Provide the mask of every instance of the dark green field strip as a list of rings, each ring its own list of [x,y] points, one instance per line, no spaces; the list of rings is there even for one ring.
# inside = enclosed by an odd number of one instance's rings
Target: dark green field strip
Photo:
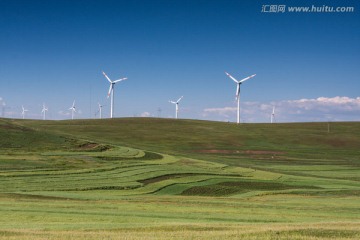
[[[138,181],[146,185],[154,183],[159,182],[166,180],[171,179],[185,178],[189,176],[210,176],[229,177],[242,177],[242,175],[240,174],[231,174],[219,172],[217,173],[210,172],[192,171],[194,172],[175,173],[172,174],[168,172],[162,175],[149,178],[142,180]]]
[[[154,183],[159,182],[166,180],[171,179],[181,178],[189,176],[200,175],[196,173],[183,173],[171,174],[167,172],[166,174],[154,177],[148,178],[141,180],[138,181],[142,183],[145,185]]]
[[[181,179],[176,179],[176,181],[173,181],[169,182],[170,184],[162,186],[161,188],[157,189],[154,193],[161,195],[165,194],[166,195],[181,195],[183,191],[196,186],[205,186],[219,183],[227,181],[233,181],[239,178],[235,177],[227,177],[211,175],[196,175],[198,176],[193,176],[193,179],[192,179],[188,177],[182,180],[181,182]]]
[[[125,169],[126,171],[130,168],[133,168],[145,166],[154,166],[154,164],[145,163],[136,161],[131,162],[130,164],[127,162],[108,162],[104,161],[102,162],[97,162],[100,166],[93,168],[77,169],[73,170],[70,167],[68,163],[67,169],[48,170],[44,171],[40,170],[26,171],[16,173],[12,172],[8,174],[1,176],[0,177],[14,177],[33,177],[40,176],[73,175],[93,173],[103,172],[120,171],[120,172]]]
[[[50,196],[34,194],[15,193],[0,193],[0,199],[3,200],[15,200],[13,199],[20,200],[46,200],[44,201],[51,200],[57,200],[61,201],[66,200],[70,200],[70,199],[71,198],[61,197]],[[71,199],[71,200],[75,200],[76,199]]]
[[[227,196],[246,192],[257,191],[273,191],[293,189],[319,189],[321,188],[310,186],[306,186],[290,185],[282,183],[273,182],[273,181],[269,182],[259,181],[246,181],[241,181],[221,182],[216,184],[201,186],[195,186],[190,188],[186,190],[181,193],[182,195],[199,196]]]
[[[128,189],[142,186],[143,185],[135,181],[116,181],[116,179],[101,180],[95,181],[89,181],[85,179],[81,182],[72,181],[68,179],[69,180],[63,182],[59,181],[44,180],[43,182],[37,181],[39,182],[17,182],[7,183],[12,186],[4,187],[0,190],[3,192],[24,192],[45,191],[79,191],[88,190],[111,189]]]
[[[151,170],[147,168],[140,169],[125,171],[109,176],[104,172],[90,174],[62,175],[58,176],[50,175],[46,177],[42,176],[30,177],[32,178],[26,177],[27,178],[15,177],[1,180],[0,191],[30,191],[48,190],[52,191],[59,190],[65,190],[83,188],[93,188],[93,185],[102,185],[100,186],[118,184],[122,186],[126,186],[125,182],[132,182],[136,181],[136,177],[132,177],[133,174],[140,175],[143,173],[147,173]],[[128,180],[133,178],[135,180]]]
[[[142,161],[145,160],[159,160],[163,159],[163,156],[160,154],[155,153],[146,151],[144,151],[144,156],[138,157],[136,157],[136,160]],[[132,158],[120,156],[99,156],[96,158],[98,158],[105,161],[123,161],[128,160],[130,161],[134,159]]]

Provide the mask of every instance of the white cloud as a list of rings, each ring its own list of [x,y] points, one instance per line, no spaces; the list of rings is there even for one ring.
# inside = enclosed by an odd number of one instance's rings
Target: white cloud
[[[337,110],[346,111],[359,111],[360,109],[360,97],[354,98],[345,97],[341,97],[337,96],[338,97],[329,98],[325,97],[321,97],[314,99],[304,99],[288,101],[284,101],[283,103],[295,107],[308,110],[315,109],[322,111],[327,111],[337,109]]]
[[[140,116],[143,117],[149,117],[152,115],[148,112],[143,112],[143,114],[142,112]]]
[[[62,110],[58,111],[58,114],[62,116],[70,116],[71,115],[70,111],[65,111]]]
[[[236,107],[225,107],[223,108],[208,108],[203,110],[203,116],[206,117],[210,115],[219,115],[223,117],[228,117],[233,114],[236,113],[237,109]]]
[[[66,116],[71,116],[71,111],[69,110],[61,110],[57,112],[59,114],[57,115]],[[79,110],[79,109],[73,114],[76,115],[80,115],[82,114],[82,110]]]
[[[241,116],[242,122],[269,122],[273,106],[276,106],[275,117],[278,122],[310,121],[327,121],[331,120],[336,121],[360,121],[360,97],[353,98],[336,96],[331,98],[327,97],[321,97],[313,99],[286,100],[282,101],[265,103],[257,102],[243,102],[241,106]],[[225,118],[235,119],[237,107],[224,107],[222,108],[208,108],[203,110],[202,116],[222,121]]]

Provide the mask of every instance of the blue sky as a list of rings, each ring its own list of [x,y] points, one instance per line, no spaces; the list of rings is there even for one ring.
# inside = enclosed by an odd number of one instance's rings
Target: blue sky
[[[359,1],[345,1],[247,0],[135,0],[117,1],[103,0],[99,1],[41,0],[24,1],[16,0],[0,0],[0,104],[5,117],[21,118],[21,104],[28,110],[26,117],[38,119],[42,117],[40,112],[44,101],[49,108],[48,119],[67,119],[71,117],[69,109],[75,99],[78,112],[76,118],[94,118],[97,110],[97,101],[104,105],[103,116],[109,116],[110,101],[107,97],[108,83],[100,71],[104,71],[114,80],[125,76],[129,79],[115,86],[115,117],[158,116],[161,107],[161,117],[175,117],[175,108],[167,100],[175,100],[184,95],[180,105],[179,117],[223,121],[236,121],[235,83],[224,74],[224,70],[240,79],[255,73],[256,77],[243,84],[241,91],[241,114],[243,122],[269,122],[272,105],[276,106],[276,118],[278,122],[360,120],[360,26]],[[279,13],[261,12],[263,5],[310,6],[354,7],[355,12],[337,13],[297,13],[289,12]]]

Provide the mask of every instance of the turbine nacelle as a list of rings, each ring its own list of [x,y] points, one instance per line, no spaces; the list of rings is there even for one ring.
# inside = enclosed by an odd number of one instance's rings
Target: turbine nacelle
[[[180,104],[178,103],[182,100],[183,96],[182,96],[176,101],[171,101],[171,100],[168,102],[175,104]]]
[[[69,109],[70,110],[76,111],[75,103],[75,99],[72,105]]]
[[[273,123],[275,118],[275,106],[273,106],[273,108],[271,116],[271,123]]]
[[[247,80],[256,76],[256,74],[254,74],[243,79],[239,80],[236,79],[228,73],[226,72],[224,73],[236,83],[240,85],[242,83]]]
[[[22,113],[21,113],[23,120],[25,117],[25,112],[29,111],[23,107],[25,106],[22,106]]]
[[[48,109],[45,105],[45,104],[44,102],[43,107],[41,113],[43,113],[43,120],[47,119],[46,118],[46,111],[48,111]]]
[[[43,106],[41,113],[42,111],[42,113],[48,111],[48,109],[45,105],[44,103]]]
[[[29,111],[22,106],[22,114],[25,114],[25,112]]]
[[[72,105],[69,109],[70,111],[71,109],[72,118],[73,120],[74,116],[74,112],[76,112],[75,101],[75,99]]]

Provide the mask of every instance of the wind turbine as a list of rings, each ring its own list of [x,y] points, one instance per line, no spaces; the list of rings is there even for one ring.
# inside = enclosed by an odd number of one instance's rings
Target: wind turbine
[[[72,119],[74,119],[74,112],[76,112],[75,101],[76,100],[74,100],[72,105],[73,106],[68,109],[71,110],[72,114]]]
[[[99,103],[98,104],[99,110],[99,118],[102,119],[102,108],[104,106]]]
[[[23,120],[25,117],[25,112],[29,111],[23,107],[25,106],[22,106],[22,114],[21,112]]]
[[[275,106],[273,106],[273,108],[271,116],[271,122],[272,124],[275,118]]]
[[[119,82],[128,79],[126,78],[127,77],[123,78],[113,81],[111,81],[109,77],[104,73],[106,72],[102,72],[105,77],[110,83],[110,87],[108,93],[108,98],[111,94],[111,106],[110,117],[113,118],[114,101],[114,85]]]
[[[45,105],[45,104],[44,102],[43,107],[41,112],[43,113],[43,120],[46,120],[46,111],[48,111],[48,109]]]
[[[170,103],[175,104],[176,108],[176,120],[178,117],[178,109],[179,111],[178,107],[179,103],[183,97],[182,95],[176,102],[174,101],[169,101]]]
[[[240,121],[240,85],[245,81],[257,75],[255,74],[254,74],[243,79],[238,81],[232,76],[228,73],[226,72],[224,73],[228,76],[237,84],[236,97],[235,99],[237,100],[237,122],[239,125]]]

